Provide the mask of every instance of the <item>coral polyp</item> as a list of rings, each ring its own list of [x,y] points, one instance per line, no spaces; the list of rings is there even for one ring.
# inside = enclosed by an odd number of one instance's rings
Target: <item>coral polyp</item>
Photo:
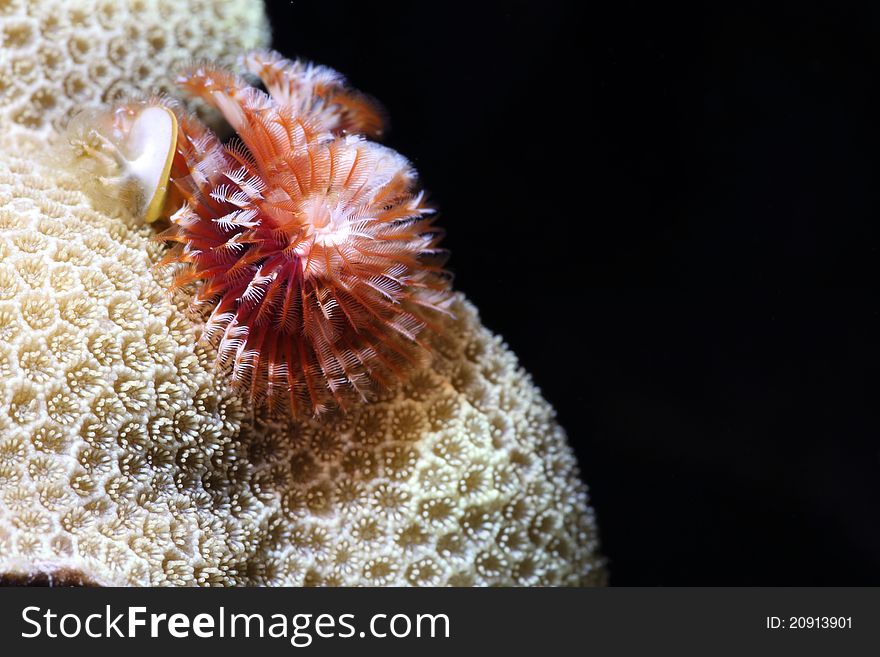
[[[433,326],[432,314],[444,311],[450,297],[448,277],[443,269],[446,253],[438,245],[442,232],[432,225],[432,211],[417,188],[415,171],[404,157],[358,133],[378,134],[382,123],[369,100],[346,88],[341,78],[329,69],[285,61],[273,53],[255,53],[243,60],[250,71],[264,79],[268,95],[230,71],[208,64],[195,65],[178,76],[180,86],[218,108],[238,135],[226,144],[195,119],[181,114],[170,178],[174,187],[168,203],[180,206],[170,217],[171,227],[158,237],[174,245],[162,263],[183,265],[175,278],[175,287],[193,290],[193,306],[205,315],[204,336],[218,347],[218,362],[252,401],[302,417],[373,397],[377,389],[403,379],[428,352],[423,332]]]

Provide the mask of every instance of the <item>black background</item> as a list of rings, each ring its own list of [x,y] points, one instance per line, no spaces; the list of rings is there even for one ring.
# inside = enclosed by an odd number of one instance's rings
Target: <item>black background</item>
[[[386,142],[412,159],[441,214],[457,285],[476,303],[487,326],[503,335],[556,409],[575,446],[597,513],[613,585],[751,584],[880,584],[880,451],[874,383],[878,351],[877,245],[880,10],[874,3],[745,2],[671,6],[667,3],[451,2],[382,3],[269,0],[276,49],[335,67],[386,106],[393,125]]]

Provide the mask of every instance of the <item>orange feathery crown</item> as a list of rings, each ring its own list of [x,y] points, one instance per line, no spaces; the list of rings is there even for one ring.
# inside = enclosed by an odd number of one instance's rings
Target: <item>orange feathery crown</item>
[[[174,245],[161,264],[183,263],[174,280],[174,288],[194,286],[194,306],[206,315],[205,337],[218,346],[218,365],[231,371],[233,382],[255,402],[301,417],[372,398],[376,388],[402,379],[427,350],[422,331],[433,326],[433,311],[444,312],[450,298],[449,278],[443,267],[447,254],[437,246],[442,232],[431,225],[431,211],[416,188],[416,175],[406,158],[363,137],[380,135],[383,119],[369,99],[349,89],[340,75],[327,68],[285,60],[275,53],[257,52],[244,57],[245,68],[264,82],[267,94],[231,72],[208,64],[193,65],[177,78],[180,86],[219,109],[238,136],[225,146],[214,133],[193,118],[178,112],[177,144],[171,168],[171,227],[158,237]]]

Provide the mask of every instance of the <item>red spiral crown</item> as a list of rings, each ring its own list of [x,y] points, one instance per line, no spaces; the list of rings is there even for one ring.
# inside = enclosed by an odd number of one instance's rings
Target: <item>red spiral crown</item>
[[[161,264],[181,263],[173,287],[194,289],[193,306],[206,316],[204,336],[217,346],[219,367],[230,370],[233,382],[254,402],[301,417],[371,398],[377,388],[402,379],[426,354],[424,331],[436,328],[434,313],[444,312],[450,298],[449,278],[443,267],[447,252],[437,247],[442,233],[432,225],[432,212],[416,187],[416,174],[406,158],[361,136],[381,133],[382,117],[369,99],[347,88],[342,77],[328,68],[288,61],[273,53],[254,53],[243,59],[247,69],[266,84],[267,94],[231,72],[211,65],[195,65],[178,76],[180,86],[219,109],[238,136],[226,144],[194,118],[178,113],[179,131],[171,171],[171,227],[158,237],[174,245]]]

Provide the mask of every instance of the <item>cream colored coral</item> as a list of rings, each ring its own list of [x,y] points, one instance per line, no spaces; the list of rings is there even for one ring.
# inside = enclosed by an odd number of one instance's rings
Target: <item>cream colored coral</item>
[[[6,154],[0,160],[0,578],[40,576],[106,584],[415,584],[594,584],[602,581],[594,520],[570,450],[550,408],[503,345],[480,325],[475,310],[459,297],[456,317],[438,342],[435,363],[381,401],[340,418],[294,425],[247,416],[210,368],[214,356],[195,346],[195,329],[165,295],[168,274],[157,274],[149,266],[158,249],[133,219],[96,212],[73,177]],[[265,42],[267,31],[261,2],[245,0],[0,0],[0,141],[27,140],[41,147],[74,110],[163,87],[177,60],[195,55],[221,59]]]
[[[0,571],[7,576],[70,571],[89,582],[129,584],[353,584],[376,585],[589,584],[601,581],[594,520],[571,452],[551,410],[502,344],[480,325],[474,309],[460,298],[454,306],[458,318],[444,332],[433,367],[417,373],[408,385],[347,416],[300,425],[244,420],[238,404],[223,392],[229,388],[209,371],[210,356],[194,346],[194,329],[164,294],[168,280],[151,270],[148,254],[157,255],[146,228],[94,211],[71,177],[9,157],[0,163]]]
[[[242,474],[242,447],[233,440],[240,428],[240,410],[209,372],[204,353],[194,348],[193,330],[167,301],[162,283],[150,274],[148,233],[93,210],[73,179],[39,166],[14,158],[0,167],[0,476],[0,573],[63,568],[76,570],[95,582],[144,584],[235,583],[250,581],[250,561],[260,552],[272,510],[259,503]]]
[[[475,308],[459,295],[453,307],[456,317],[435,341],[437,352],[432,366],[415,374],[406,386],[334,423],[262,424],[247,439],[257,487],[278,493],[281,549],[271,563],[281,583],[319,585],[471,586],[476,585],[585,585],[603,582],[594,518],[572,453],[552,411],[502,341],[480,325]]]
[[[46,138],[66,121],[73,112],[86,107],[102,105],[140,93],[172,91],[168,73],[193,56],[225,61],[246,49],[268,45],[268,26],[261,0],[0,0],[0,131],[4,137]]]

